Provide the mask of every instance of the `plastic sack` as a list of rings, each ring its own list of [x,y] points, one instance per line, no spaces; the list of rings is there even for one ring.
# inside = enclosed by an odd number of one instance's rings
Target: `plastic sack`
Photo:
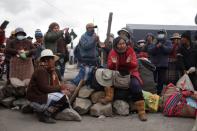
[[[157,112],[159,107],[159,104],[160,96],[159,96],[155,94],[149,93],[151,92],[143,91],[143,95],[145,100],[146,109],[147,107],[149,111],[150,110],[152,112]]]
[[[195,91],[194,90],[194,88],[192,83],[188,75],[186,74],[184,74],[178,81],[176,85],[177,87],[183,90]]]

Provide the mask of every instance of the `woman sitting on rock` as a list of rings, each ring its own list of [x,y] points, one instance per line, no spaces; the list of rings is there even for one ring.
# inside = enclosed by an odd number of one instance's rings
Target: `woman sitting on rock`
[[[140,75],[138,71],[138,64],[135,52],[134,52],[133,48],[132,48],[126,44],[126,42],[123,38],[119,37],[118,37],[114,39],[114,49],[109,53],[108,62],[108,69],[112,70],[116,70],[120,72],[121,75],[126,75],[130,74],[130,85],[128,90],[127,91],[129,92],[129,96],[131,96],[131,100],[135,102],[135,105],[138,111],[139,119],[142,121],[146,121],[147,119],[146,112],[145,114],[145,109],[144,105],[145,105],[143,96],[142,91],[142,83],[143,83],[140,77]],[[110,94],[112,94],[114,89],[111,87],[107,87],[109,88],[105,89],[107,95],[109,95],[107,94],[112,95],[109,97],[113,98],[113,95]],[[101,101],[102,102],[113,100],[107,96]],[[117,89],[116,91],[115,89],[115,94],[117,94],[119,93]]]

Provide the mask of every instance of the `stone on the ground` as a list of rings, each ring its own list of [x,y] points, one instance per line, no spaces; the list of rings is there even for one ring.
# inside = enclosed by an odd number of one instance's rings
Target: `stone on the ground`
[[[99,92],[94,92],[91,96],[91,100],[93,104],[94,102],[94,104],[98,102],[101,98],[105,96],[105,92],[101,91],[97,91]]]
[[[98,117],[103,115],[106,116],[112,116],[113,114],[112,108],[112,104],[110,103],[109,103],[105,105],[100,103],[96,103],[98,104],[94,104],[91,108],[90,111],[90,115]]]
[[[26,99],[23,98],[16,100],[13,102],[13,106],[17,106],[21,107],[25,105],[28,105],[30,102]]]
[[[80,98],[76,98],[75,103],[74,101],[73,107],[78,113],[82,115],[83,114],[89,113],[88,112],[92,104],[90,100],[88,99]]]
[[[94,89],[91,89],[90,86],[84,86],[79,90],[78,97],[82,98],[86,98],[91,97],[89,96],[93,93]]]
[[[56,115],[55,119],[59,120],[70,121],[81,121],[82,119],[80,115],[74,110],[70,108],[68,108],[64,110]]]
[[[126,102],[122,100],[116,100],[113,104],[113,108],[115,113],[119,115],[123,115],[124,116],[129,115],[129,104]]]
[[[8,97],[4,99],[3,99],[0,101],[2,105],[3,104],[6,108],[7,107],[9,108],[13,106],[13,101],[16,99],[13,97]]]

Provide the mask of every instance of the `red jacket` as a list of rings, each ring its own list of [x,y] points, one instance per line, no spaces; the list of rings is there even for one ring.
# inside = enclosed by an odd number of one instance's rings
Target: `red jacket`
[[[128,47],[127,51],[125,53],[121,54],[117,53],[115,50],[111,50],[108,57],[108,68],[112,70],[117,70],[119,71],[124,70],[128,70],[132,76],[136,77],[140,82],[141,84],[143,83],[141,77],[140,79],[140,75],[138,71],[138,63],[135,52],[134,52],[133,48],[129,47]],[[112,59],[114,58],[117,59],[117,63],[113,63]],[[131,57],[131,61],[130,62],[126,62],[129,57]]]

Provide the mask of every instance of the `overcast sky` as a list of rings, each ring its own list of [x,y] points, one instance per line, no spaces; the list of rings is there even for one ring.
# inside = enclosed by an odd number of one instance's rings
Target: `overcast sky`
[[[109,12],[113,12],[112,33],[117,34],[117,30],[121,28],[126,26],[126,24],[151,24],[184,25],[195,25],[194,18],[197,12],[197,0],[0,0],[0,23],[2,23],[5,19],[11,22],[6,30],[7,37],[9,35],[11,30],[15,29],[17,27],[23,27],[28,35],[34,36],[34,31],[39,28],[44,33],[47,31],[48,27],[51,22],[56,22],[60,24],[60,28],[66,28],[64,27],[74,28],[74,29],[80,39],[81,34],[85,32],[85,25],[90,22],[94,22],[99,27],[97,32],[101,37],[102,42],[105,38],[107,29],[108,18]]]

